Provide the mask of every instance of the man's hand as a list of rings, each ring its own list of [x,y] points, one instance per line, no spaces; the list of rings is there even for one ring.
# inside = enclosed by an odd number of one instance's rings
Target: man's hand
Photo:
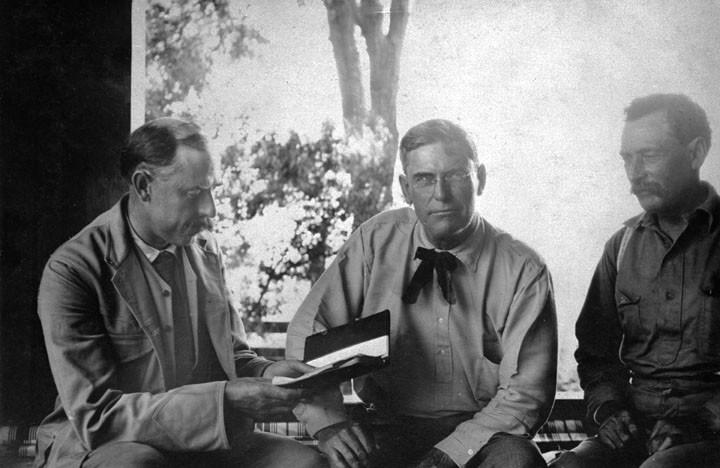
[[[703,432],[700,428],[696,427],[697,422],[688,418],[672,418],[668,419],[662,419],[657,421],[648,439],[647,446],[648,454],[651,455],[655,453],[681,444],[697,442],[704,439]]]
[[[359,424],[350,421],[346,421],[323,428],[314,435],[319,440],[319,449],[326,454],[330,461],[333,468],[362,468],[368,466],[369,455],[375,448],[372,435],[365,433]]]
[[[265,369],[262,376],[267,378],[271,378],[276,376],[297,377],[315,369],[314,367],[297,360],[282,360],[273,363]]]
[[[623,409],[614,413],[606,419],[601,425],[598,431],[598,436],[601,442],[614,449],[621,449],[631,439],[636,439],[639,433],[638,429],[629,411]]]
[[[271,417],[288,413],[306,396],[305,391],[298,389],[289,389],[274,385],[266,378],[256,378],[246,377],[227,381],[225,388],[225,401],[232,410],[238,411],[255,420],[262,420]]]
[[[434,447],[432,447],[425,456],[414,468],[457,468],[457,464],[444,452]]]

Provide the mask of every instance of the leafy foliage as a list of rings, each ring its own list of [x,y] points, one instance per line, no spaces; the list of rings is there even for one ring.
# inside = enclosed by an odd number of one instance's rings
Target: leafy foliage
[[[147,63],[149,87],[146,97],[146,118],[152,119],[166,115],[168,107],[171,103],[183,100],[191,90],[200,93],[216,58],[223,55],[236,59],[243,56],[252,56],[254,44],[267,42],[258,31],[246,24],[246,18],[237,7],[226,0],[150,0],[146,16],[147,42]]]
[[[223,158],[223,183],[217,194],[219,240],[226,256],[230,283],[244,286],[243,291],[235,291],[235,297],[240,298],[239,307],[251,328],[256,328],[263,316],[276,312],[302,295],[324,270],[326,261],[333,257],[351,232],[355,218],[377,212],[376,197],[368,197],[368,192],[377,190],[377,181],[373,178],[382,152],[383,139],[348,141],[334,137],[332,124],[325,123],[319,140],[305,143],[295,132],[282,142],[277,134],[269,134],[247,147],[232,146],[226,151]]]
[[[252,57],[260,44],[266,42],[259,32],[250,26],[237,4],[228,0],[151,0],[147,15],[147,73],[150,86],[146,93],[147,119],[170,115],[192,120],[203,128],[211,146],[221,157],[222,183],[216,194],[218,217],[215,230],[223,252],[228,284],[249,330],[262,332],[262,317],[282,312],[292,312],[356,225],[383,209],[390,198],[384,150],[392,136],[380,118],[375,125],[367,124],[355,135],[345,138],[336,137],[332,124],[324,123],[317,141],[306,141],[293,131],[286,138],[269,132],[251,142],[248,135],[247,118],[242,109],[224,105],[213,75],[222,64]]]

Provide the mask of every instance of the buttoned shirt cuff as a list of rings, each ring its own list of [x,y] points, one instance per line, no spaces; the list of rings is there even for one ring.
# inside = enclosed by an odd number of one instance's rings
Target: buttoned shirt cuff
[[[465,467],[472,457],[476,455],[479,450],[486,444],[490,437],[484,437],[480,440],[467,441],[457,437],[455,432],[435,445],[436,448],[444,452],[461,468]]]
[[[261,357],[257,357],[245,363],[242,367],[243,375],[239,375],[238,371],[238,377],[244,377],[248,376],[261,377],[269,366],[275,362]]]
[[[293,408],[293,413],[300,422],[306,424],[308,434],[313,437],[321,430],[325,428],[338,423],[347,421],[349,419],[346,414],[343,407],[342,412],[337,408],[316,402],[300,403]]]
[[[599,426],[608,418],[617,412],[626,408],[621,402],[610,400],[602,403],[595,409],[592,415],[592,421]]]

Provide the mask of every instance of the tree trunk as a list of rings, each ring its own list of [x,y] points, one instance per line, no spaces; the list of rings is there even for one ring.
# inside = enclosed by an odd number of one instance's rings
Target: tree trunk
[[[332,46],[337,69],[341,93],[343,114],[346,132],[352,135],[359,135],[362,131],[362,127],[367,115],[358,52],[354,36],[356,9],[355,0],[326,0],[325,2]]]
[[[370,76],[371,116],[381,118],[389,132],[389,137],[384,146],[383,172],[386,176],[386,187],[392,186],[394,164],[398,145],[398,133],[396,121],[397,107],[396,103],[399,86],[400,60],[403,41],[409,15],[408,6],[408,0],[393,0],[390,9],[390,22],[387,35],[383,34],[383,23],[386,13],[381,2],[377,0],[362,0],[359,19],[359,25],[366,43],[370,66]],[[385,195],[387,204],[392,201],[392,190],[386,190]]]
[[[398,133],[396,121],[396,103],[399,86],[400,57],[409,15],[408,0],[392,0],[389,13],[378,0],[352,0],[325,0],[331,41],[339,77],[345,127],[347,135],[362,136],[363,125],[375,126],[380,119],[388,132],[388,137],[383,147],[384,156],[381,163],[382,185],[387,189],[382,192],[379,206],[386,206],[392,202],[392,189],[393,172],[398,144]],[[366,45],[370,68],[369,86],[371,105],[369,112],[365,102],[359,56],[354,34],[355,25],[359,26]],[[383,23],[388,13],[390,21],[387,34],[383,34]]]

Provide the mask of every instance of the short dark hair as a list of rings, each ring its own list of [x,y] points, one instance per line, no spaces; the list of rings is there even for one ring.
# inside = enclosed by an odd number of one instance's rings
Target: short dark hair
[[[207,152],[207,142],[205,138],[200,132],[200,128],[192,123],[172,118],[160,118],[146,123],[132,132],[120,156],[120,170],[122,177],[129,181],[138,165],[144,163],[158,167],[171,165],[179,145],[187,146],[194,149]]]
[[[438,143],[442,143],[446,152],[456,154],[465,155],[474,163],[479,164],[476,146],[469,134],[460,126],[444,119],[431,119],[423,122],[413,127],[407,131],[401,140],[400,145],[400,157],[404,171],[406,167],[408,153],[420,147],[431,144]]]
[[[683,94],[652,94],[647,96],[634,99],[625,110],[626,121],[633,121],[652,113],[660,111],[664,111],[675,136],[681,144],[685,145],[698,137],[704,137],[709,148],[711,141],[711,132],[705,111],[699,105]]]

